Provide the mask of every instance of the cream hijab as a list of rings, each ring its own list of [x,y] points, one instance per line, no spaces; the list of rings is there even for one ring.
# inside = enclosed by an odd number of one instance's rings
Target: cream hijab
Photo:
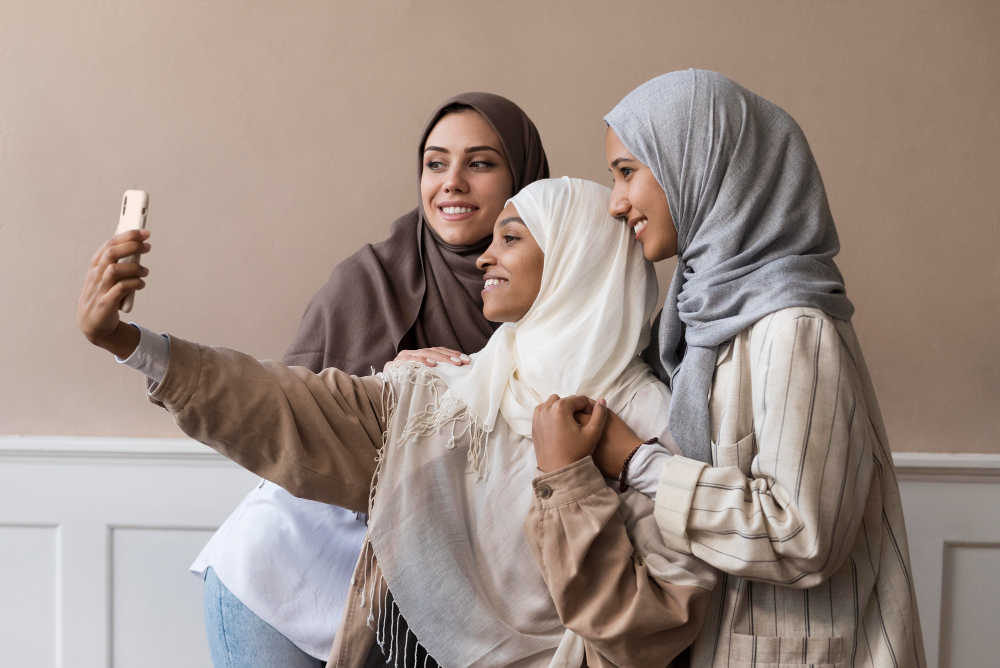
[[[534,182],[510,200],[545,254],[543,273],[539,294],[530,310],[517,323],[504,323],[467,367],[441,366],[437,372],[488,432],[494,427],[499,412],[518,435],[530,437],[534,408],[552,394],[563,396],[578,394],[607,399],[612,410],[621,410],[638,388],[654,379],[648,369],[637,357],[649,343],[648,324],[657,299],[657,286],[652,265],[643,259],[641,247],[623,225],[607,213],[610,189],[592,182],[565,177]]]
[[[531,481],[538,471],[530,435],[534,407],[551,394],[605,397],[613,410],[621,411],[637,391],[655,380],[650,369],[636,357],[648,342],[648,323],[658,295],[654,273],[630,231],[606,213],[611,190],[597,184],[565,177],[531,183],[511,200],[545,254],[541,289],[532,307],[519,322],[503,324],[468,366],[427,368],[412,364],[395,366],[385,375],[389,413],[386,444],[380,455],[368,538],[379,567],[371,582],[364,583],[367,599],[374,602],[370,619],[382,632],[379,639],[390,654],[403,654],[405,664],[418,643],[443,667],[580,665],[583,641],[563,627],[521,527],[531,503]],[[400,612],[410,627],[409,633],[395,634]],[[681,572],[672,579],[680,584],[688,576]],[[389,624],[378,621],[389,614]],[[390,590],[392,602],[385,610]]]

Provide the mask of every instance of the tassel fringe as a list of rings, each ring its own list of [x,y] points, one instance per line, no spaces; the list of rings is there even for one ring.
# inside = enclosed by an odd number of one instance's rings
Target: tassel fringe
[[[420,364],[411,362],[393,365],[388,372],[379,374],[383,381],[381,407],[386,427],[382,437],[382,444],[375,456],[376,466],[371,483],[368,503],[369,533],[377,488],[391,429],[397,407],[397,399],[391,380],[429,388],[432,398],[422,411],[409,417],[397,442],[397,447],[435,433],[448,434],[447,447],[451,449],[457,447],[457,440],[468,434],[470,444],[468,456],[470,474],[474,472],[478,481],[487,475],[487,447],[490,430],[470,412],[464,403],[454,398],[443,381]],[[366,625],[376,630],[376,641],[386,657],[386,662],[400,668],[400,643],[402,642],[402,668],[416,668],[420,650],[424,650],[423,668],[428,668],[429,654],[407,625],[405,637],[400,638],[401,613],[394,600],[390,603],[388,586],[375,559],[374,549],[367,534],[359,562],[364,564],[360,607],[370,607]],[[413,666],[409,666],[411,637],[413,646]],[[352,577],[352,585],[356,584],[356,577]]]

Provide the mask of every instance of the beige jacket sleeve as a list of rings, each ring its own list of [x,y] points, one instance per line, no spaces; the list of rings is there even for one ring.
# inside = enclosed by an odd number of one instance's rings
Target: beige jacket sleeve
[[[277,362],[261,361],[235,350],[209,347],[170,337],[170,357],[165,376],[159,384],[150,383],[149,400],[168,409],[184,433],[223,454],[245,468],[300,497],[366,512],[377,449],[381,446],[384,423],[381,405],[382,381],[377,377],[358,378],[332,368],[316,374],[302,367],[287,367]]]
[[[533,501],[523,528],[564,625],[585,640],[588,666],[653,666],[663,668],[692,642],[703,624],[715,573],[696,560],[661,549],[667,555],[645,554],[630,539],[630,532],[620,511],[621,502],[617,493],[609,487],[589,456],[577,463],[551,473],[539,475],[533,482]],[[653,526],[649,532],[637,527],[636,533],[658,535],[650,506],[648,517]]]
[[[663,468],[656,500],[656,515],[666,543],[678,551],[689,551],[727,573],[782,586],[808,588],[823,582],[845,561],[863,519],[872,479],[872,449],[877,437],[864,404],[856,359],[838,331],[838,322],[815,309],[794,308],[777,312],[740,334],[734,345],[736,358],[729,372],[737,380],[732,383],[727,410],[733,414],[752,404],[752,426],[746,436],[723,437],[717,445],[717,467],[712,467],[681,457],[673,457]]]

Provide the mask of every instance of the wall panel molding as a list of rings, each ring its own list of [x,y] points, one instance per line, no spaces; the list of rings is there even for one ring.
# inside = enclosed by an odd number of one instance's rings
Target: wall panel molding
[[[56,667],[111,668],[116,655],[124,663],[146,639],[134,637],[146,628],[171,628],[167,654],[149,656],[148,668],[177,665],[209,667],[197,599],[199,583],[184,572],[200,545],[260,480],[199,443],[186,439],[49,436],[0,436],[0,527],[54,527],[57,539],[52,581],[56,597],[55,628],[45,632],[56,639]],[[1000,560],[1000,550],[969,552],[957,548],[1000,545],[1000,455],[917,453],[895,453],[894,460],[906,517],[907,531],[929,668],[957,668],[957,661],[969,662],[967,636],[983,623],[982,636],[993,640],[988,621],[1000,618],[1000,608],[967,584],[969,570]],[[150,606],[138,597],[149,591],[169,591],[163,606]],[[146,554],[163,555],[146,571],[138,566]],[[140,622],[115,618],[116,609],[122,614],[153,616]],[[950,623],[955,610],[963,611],[960,623]]]

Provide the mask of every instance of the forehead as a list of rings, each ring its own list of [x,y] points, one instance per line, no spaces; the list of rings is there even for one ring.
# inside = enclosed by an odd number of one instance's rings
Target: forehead
[[[496,133],[482,115],[473,110],[448,114],[439,120],[428,135],[425,146],[438,146],[451,150],[460,150],[472,146],[491,146],[502,153],[502,146]]]
[[[606,132],[606,152],[609,162],[617,159],[636,160],[635,156],[628,150],[612,127],[608,126]]]

